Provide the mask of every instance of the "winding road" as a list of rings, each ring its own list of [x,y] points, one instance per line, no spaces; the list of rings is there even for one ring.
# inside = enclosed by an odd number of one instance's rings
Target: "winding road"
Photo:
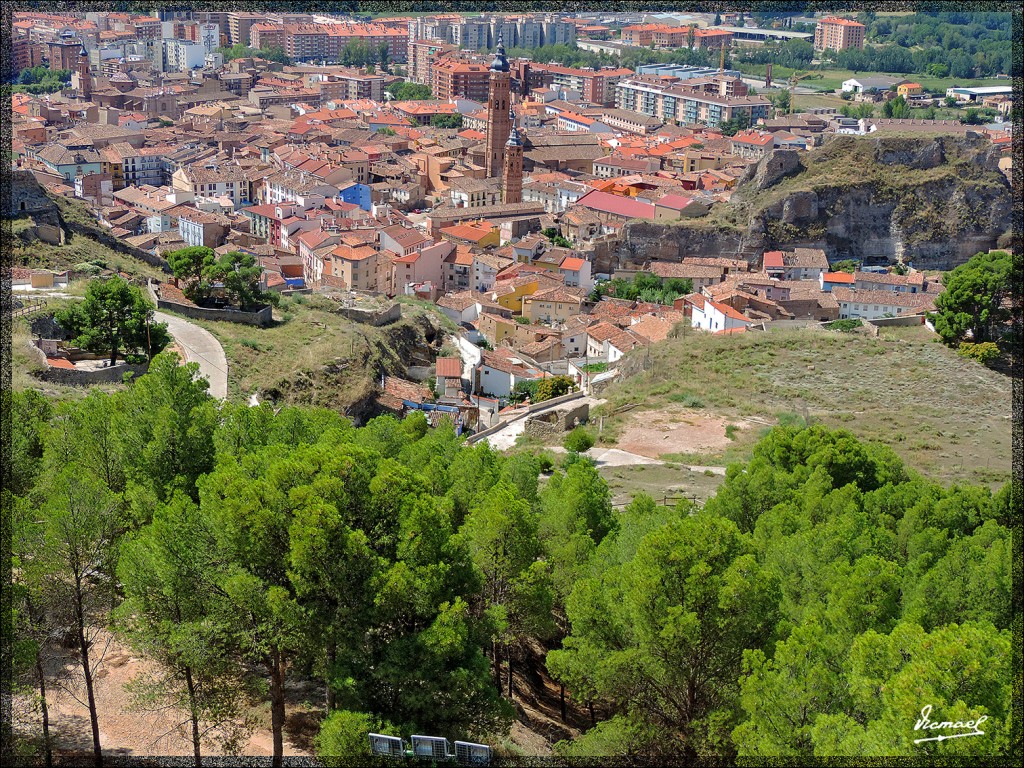
[[[209,391],[211,395],[223,400],[227,398],[227,384],[228,364],[222,347],[218,341],[210,332],[175,315],[157,311],[153,314],[156,321],[166,323],[170,334],[184,353],[187,361],[199,363],[200,373],[208,379],[210,384]]]

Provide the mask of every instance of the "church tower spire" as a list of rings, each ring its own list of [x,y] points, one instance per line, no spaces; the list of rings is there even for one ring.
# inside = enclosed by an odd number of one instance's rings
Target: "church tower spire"
[[[92,83],[88,53],[83,43],[80,49],[77,67],[77,72],[79,79],[79,88],[82,100],[87,102],[91,99],[92,91]]]
[[[515,116],[510,106],[509,113],[509,121],[511,125],[511,130],[504,149],[504,163],[502,179],[502,202],[506,204],[522,202],[523,166],[523,158],[524,146],[515,123]]]
[[[502,35],[499,33],[495,57],[490,66],[487,112],[487,128],[485,166],[487,178],[496,178],[502,174],[503,165],[502,156],[505,143],[509,136],[510,92],[511,77],[509,64],[506,58]]]

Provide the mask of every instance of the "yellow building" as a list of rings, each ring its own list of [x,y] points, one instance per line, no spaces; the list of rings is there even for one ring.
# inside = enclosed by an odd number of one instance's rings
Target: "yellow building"
[[[913,83],[905,83],[897,86],[897,95],[906,98],[912,96],[920,95],[924,93],[924,89],[920,84],[911,82]]]
[[[571,317],[581,314],[584,297],[583,292],[577,289],[569,289],[562,287],[554,287],[538,291],[523,300],[523,315],[534,323],[563,323]]]
[[[501,306],[511,311],[517,315],[523,314],[523,298],[529,296],[538,290],[541,280],[535,275],[521,277],[497,282],[492,290],[492,298]]]

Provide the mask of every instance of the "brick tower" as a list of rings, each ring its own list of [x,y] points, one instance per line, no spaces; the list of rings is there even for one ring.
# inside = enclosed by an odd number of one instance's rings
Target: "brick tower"
[[[511,123],[511,131],[504,149],[504,163],[502,183],[502,202],[505,204],[522,202],[523,166],[523,157],[524,147],[515,123],[514,114],[510,108],[509,119]]]
[[[490,66],[488,103],[487,108],[487,127],[485,168],[487,178],[495,178],[502,175],[503,167],[502,153],[510,133],[510,67],[506,58],[502,35],[499,35],[495,57]]]
[[[92,91],[92,83],[88,53],[83,43],[80,50],[78,59],[77,70],[79,81],[80,94],[83,101],[87,102],[91,99]]]

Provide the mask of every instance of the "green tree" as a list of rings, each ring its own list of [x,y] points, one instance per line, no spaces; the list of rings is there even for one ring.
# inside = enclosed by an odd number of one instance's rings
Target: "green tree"
[[[253,255],[236,251],[224,254],[220,259],[206,265],[203,270],[203,280],[212,285],[222,285],[224,294],[230,302],[244,310],[252,308],[267,296],[259,288],[260,279],[263,271]]]
[[[541,379],[537,384],[535,402],[539,402],[562,396],[569,393],[575,389],[575,383],[570,377],[562,375]]]
[[[218,591],[216,541],[197,505],[180,492],[167,504],[159,507],[151,522],[125,543],[116,571],[126,599],[117,610],[118,626],[135,649],[160,663],[159,672],[133,680],[131,690],[136,708],[163,709],[175,704],[185,710],[196,767],[202,766],[203,743],[213,743],[229,754],[239,754],[252,723],[240,715],[244,692],[243,678],[221,634],[224,629],[209,620],[215,613],[211,606],[222,599]]]
[[[75,344],[92,352],[109,354],[111,365],[115,365],[119,354],[145,354],[151,357],[160,352],[170,341],[165,324],[152,322],[153,305],[143,295],[140,289],[119,277],[114,277],[104,280],[95,280],[89,283],[84,301],[58,311],[55,315],[56,320],[73,338]]]
[[[105,625],[104,615],[111,602],[117,537],[121,527],[116,500],[102,484],[76,464],[71,463],[48,473],[46,482],[37,487],[38,510],[42,533],[39,550],[33,554],[34,567],[54,605],[62,609],[60,621],[74,639],[85,690],[91,730],[94,761],[98,767],[103,764],[99,720],[94,687],[95,675],[104,655],[94,645],[97,633]]]
[[[392,98],[397,101],[418,100],[428,100],[432,98],[431,90],[429,86],[408,82],[396,82],[389,85],[385,90],[392,95]]]
[[[708,516],[683,516],[645,535],[632,559],[576,584],[566,608],[573,629],[560,650],[548,653],[549,670],[575,692],[580,684],[608,702],[616,717],[605,723],[605,733],[588,732],[576,744],[574,751],[593,754],[594,742],[613,729],[641,735],[639,741],[618,736],[611,740],[618,756],[623,743],[634,740],[634,753],[653,758],[681,752],[692,757],[719,752],[729,744],[727,732],[739,694],[737,683],[744,649],[766,644],[774,628],[778,595],[773,580],[758,565],[745,539],[730,521]]]
[[[932,759],[947,756],[1006,755],[1010,744],[1010,631],[1000,631],[987,622],[951,624],[927,633],[919,626],[908,622],[897,625],[888,636],[871,631],[857,638],[851,650],[848,683],[853,702],[848,712],[818,715],[811,733],[816,756],[863,757],[890,755],[926,755]],[[930,720],[962,722],[987,716],[984,739],[951,739],[914,744],[914,738],[921,738],[921,731],[915,731],[910,721],[918,720],[923,707],[931,705]]]
[[[998,345],[993,342],[983,342],[978,344],[967,342],[960,342],[957,348],[957,354],[968,359],[973,359],[986,366],[990,365],[1000,358],[1001,351]]]
[[[582,575],[588,560],[601,541],[619,526],[610,501],[611,495],[606,482],[590,462],[578,461],[569,465],[564,474],[554,473],[540,494],[540,513],[538,533],[552,570],[553,580],[563,605],[573,585]]]
[[[1003,250],[977,254],[968,261],[943,276],[944,291],[936,297],[935,329],[946,344],[956,345],[969,337],[975,344],[996,340],[1004,333],[1010,314],[1008,304],[1012,256]]]
[[[17,497],[26,494],[35,483],[42,463],[47,425],[53,415],[53,406],[50,400],[35,390],[29,389],[11,393],[10,421],[11,427],[11,439],[10,448],[11,472],[7,491]]]
[[[367,734],[399,735],[393,726],[367,713],[342,710],[337,710],[329,713],[321,725],[315,741],[317,756],[322,763],[330,768],[342,768],[356,761],[369,762],[371,755]]]
[[[543,566],[536,561],[541,553],[537,534],[537,517],[529,502],[519,497],[511,483],[500,480],[467,517],[461,529],[474,563],[483,577],[483,599],[494,628],[491,649],[491,658],[495,680],[501,687],[501,672],[502,650],[526,637],[550,633],[552,593],[546,583]],[[509,675],[508,682],[510,699],[512,690],[512,658],[508,653]]]
[[[446,129],[461,129],[463,125],[463,116],[458,113],[447,115],[440,114],[432,116],[431,123],[431,127]]]
[[[181,249],[168,253],[166,257],[169,265],[175,278],[184,282],[183,291],[190,300],[198,304],[203,303],[209,296],[212,286],[205,276],[207,272],[216,262],[216,255],[212,249],[201,246],[194,246]]]
[[[145,490],[159,500],[168,500],[176,487],[197,499],[196,481],[214,467],[213,433],[218,422],[218,414],[213,400],[208,393],[208,380],[198,376],[198,363],[179,364],[179,358],[174,353],[164,353],[154,358],[147,373],[119,398],[112,425],[118,434],[125,475],[129,485]]]

